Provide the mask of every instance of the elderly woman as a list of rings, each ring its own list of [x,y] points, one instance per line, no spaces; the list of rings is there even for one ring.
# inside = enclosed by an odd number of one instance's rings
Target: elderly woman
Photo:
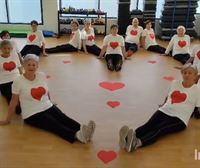
[[[88,19],[87,18],[84,22],[84,27],[81,32],[81,37],[82,41],[83,49],[86,54],[91,53],[97,56],[99,56],[100,52],[101,52],[101,48],[98,47],[95,43],[95,35],[94,30],[91,26],[91,21]]]
[[[141,44],[141,37],[143,30],[143,29],[140,25],[139,27],[139,22],[137,18],[133,18],[132,23],[132,25],[130,25],[127,27],[126,34],[125,43],[125,47],[127,54],[128,58],[130,56],[137,51]]]
[[[120,139],[119,144],[122,149],[126,149],[127,152],[130,152],[140,147],[146,146],[152,144],[165,135],[174,133],[179,132],[186,129],[188,125],[190,117],[195,107],[200,107],[200,91],[197,85],[195,84],[197,79],[197,68],[191,64],[187,64],[183,66],[181,71],[183,80],[173,82],[169,90],[168,95],[164,103],[153,115],[145,124],[139,127],[134,131],[126,126],[123,126],[120,130]]]
[[[63,113],[62,113],[60,109],[53,105],[49,98],[49,93],[47,84],[45,80],[45,76],[43,73],[37,72],[39,58],[32,54],[30,54],[25,57],[24,62],[24,67],[25,73],[19,77],[13,82],[12,89],[12,93],[13,93],[11,101],[9,107],[8,115],[4,121],[0,121],[0,125],[5,125],[10,123],[12,115],[19,101],[20,101],[22,112],[22,117],[25,122],[26,123],[34,127],[37,127],[53,133],[70,142],[73,143],[76,139],[83,143],[88,143],[91,139],[95,129],[95,125],[94,121],[90,121],[87,125],[80,125],[79,123],[68,117]]]
[[[184,64],[189,60],[190,56],[190,50],[189,52],[190,46],[190,36],[189,36],[185,34],[186,30],[184,26],[178,26],[177,30],[177,34],[173,36],[169,43],[165,52],[165,55],[168,55],[172,49],[172,55],[174,59]]]

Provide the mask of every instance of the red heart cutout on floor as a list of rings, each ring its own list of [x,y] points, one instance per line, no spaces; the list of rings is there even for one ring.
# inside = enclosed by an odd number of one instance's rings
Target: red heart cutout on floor
[[[158,62],[156,61],[148,61],[148,63],[154,64]]]
[[[63,61],[64,64],[68,64],[72,62],[70,61]]]
[[[31,90],[31,94],[33,98],[40,101],[42,97],[46,92],[45,88],[41,87],[37,87],[39,88],[32,88]]]
[[[200,51],[197,52],[197,56],[200,60]]]
[[[100,82],[102,83],[99,83],[99,87],[100,86],[105,89],[112,91],[114,91],[122,88],[126,85],[123,83],[118,83],[120,82],[116,83],[104,82]]]
[[[91,41],[95,40],[94,39],[94,36],[92,35],[90,36],[88,36],[88,40]]]
[[[155,38],[155,34],[151,33],[153,34],[150,34],[151,39],[154,39]]]
[[[174,91],[171,95],[172,103],[171,101],[172,104],[177,103],[181,103],[185,101],[187,97],[188,96],[184,93],[179,92],[181,91]]]
[[[16,63],[12,61],[8,62],[5,62],[3,65],[4,70],[9,71],[11,71],[15,69],[16,67]]]
[[[184,41],[179,40],[178,44],[181,48],[185,47],[187,43],[185,42],[187,41],[182,40]]]
[[[99,160],[100,159],[106,164],[112,161],[117,158],[117,153],[113,151],[107,151],[101,150],[103,151],[98,152],[97,157],[98,155]]]
[[[134,30],[132,30],[131,33],[131,35],[136,36],[138,33],[138,31]]]
[[[28,37],[28,38],[30,42],[34,41],[36,37],[36,36],[37,35],[33,34]]]
[[[120,102],[116,101],[108,101],[107,104],[108,105],[113,108],[114,108],[120,105]]]
[[[110,46],[114,49],[118,47],[119,45],[119,43],[117,42],[110,42]]]
[[[166,77],[162,77],[166,80],[171,81],[175,80],[175,78],[171,76],[164,76]]]
[[[50,79],[52,77],[50,75],[46,75],[46,79]]]

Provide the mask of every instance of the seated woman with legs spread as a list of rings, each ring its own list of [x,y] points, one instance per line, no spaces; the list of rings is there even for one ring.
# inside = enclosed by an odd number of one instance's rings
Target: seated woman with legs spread
[[[34,54],[38,56],[40,56],[41,52],[43,55],[43,56],[47,56],[47,55],[45,51],[45,41],[42,31],[38,30],[38,22],[34,20],[32,21],[31,22],[31,26],[32,30],[29,34],[28,32],[27,39],[27,43],[23,49],[22,48],[21,53],[22,57],[24,57],[28,54]]]
[[[119,134],[120,138],[119,144],[121,148],[126,150],[128,152],[135,150],[140,147],[146,146],[154,143],[161,137],[167,134],[170,134],[182,131],[182,130],[186,129],[187,126],[192,113],[195,107],[200,107],[200,91],[199,87],[195,84],[197,79],[197,68],[191,64],[187,64],[183,66],[181,71],[183,79],[182,81],[177,81],[173,82],[169,90],[169,92],[165,102],[153,115],[145,124],[139,127],[134,131],[127,126],[123,126],[120,130]]]
[[[99,56],[99,58],[103,58],[105,53],[105,57],[107,64],[107,66],[110,71],[115,71],[113,70],[119,71],[121,70],[123,61],[123,57],[126,57],[125,49],[124,44],[124,38],[116,33],[118,33],[118,25],[112,25],[110,29],[111,33],[104,38],[103,43],[103,47]]]
[[[24,122],[34,127],[40,128],[53,133],[70,142],[73,143],[76,139],[83,143],[88,143],[91,139],[95,129],[95,125],[94,121],[90,121],[87,125],[81,125],[76,121],[70,118],[63,113],[59,108],[52,104],[49,98],[49,94],[48,87],[46,81],[46,76],[42,73],[37,72],[39,58],[32,54],[30,54],[25,57],[24,62],[24,67],[25,73],[19,77],[13,82],[12,89],[12,93],[13,93],[11,102],[10,102],[8,114],[4,121],[0,121],[0,125],[5,125],[10,123],[12,115],[19,101],[21,105],[22,111],[22,117]]]

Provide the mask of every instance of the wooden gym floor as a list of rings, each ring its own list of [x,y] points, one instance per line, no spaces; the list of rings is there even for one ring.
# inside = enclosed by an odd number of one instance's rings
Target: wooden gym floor
[[[95,121],[97,125],[93,140],[90,144],[82,144],[78,142],[71,144],[64,140],[50,133],[24,125],[19,115],[15,115],[10,125],[0,127],[0,168],[101,168],[132,168],[194,168],[199,167],[200,161],[195,161],[195,149],[200,150],[200,121],[192,119],[187,130],[183,132],[163,138],[153,145],[140,149],[132,153],[128,153],[119,149],[118,142],[118,133],[121,126],[126,124],[131,127],[135,128],[146,122],[149,118],[157,109],[159,104],[163,102],[167,93],[167,89],[171,82],[162,78],[170,76],[176,79],[181,79],[180,72],[173,67],[181,64],[169,57],[162,57],[155,53],[147,52],[141,49],[131,59],[124,62],[121,72],[109,72],[103,60],[98,60],[95,56],[82,53],[71,53],[53,54],[46,57],[41,57],[40,70],[45,72],[49,76],[48,80],[52,101],[56,102],[63,112],[82,123],[87,123],[91,118]],[[123,82],[125,87],[116,91],[109,91],[100,87],[99,83],[104,81],[111,82]],[[102,150],[116,152],[117,157],[105,165],[98,157],[97,153]],[[46,38],[47,47],[51,47],[66,42],[66,38]],[[8,107],[4,99],[0,95],[0,119],[4,118],[7,112]],[[116,108],[112,108],[107,105],[107,101],[118,101],[122,104]],[[25,39],[15,39],[21,48],[25,43]],[[100,47],[102,43],[102,37],[97,37],[97,43]],[[167,42],[158,42],[166,47]],[[148,61],[156,61],[156,63],[148,63]],[[69,63],[62,61],[72,61]]]

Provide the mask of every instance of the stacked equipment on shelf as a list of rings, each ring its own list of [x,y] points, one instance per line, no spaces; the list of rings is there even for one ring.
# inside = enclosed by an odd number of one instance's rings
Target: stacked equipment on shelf
[[[170,40],[173,35],[176,34],[176,30],[179,25],[181,25],[185,26],[186,30],[186,33],[192,37],[196,37],[197,36],[196,32],[194,28],[194,23],[196,11],[196,9],[198,6],[198,0],[165,0],[164,9],[162,13],[161,24],[162,30],[162,34],[161,39]]]

